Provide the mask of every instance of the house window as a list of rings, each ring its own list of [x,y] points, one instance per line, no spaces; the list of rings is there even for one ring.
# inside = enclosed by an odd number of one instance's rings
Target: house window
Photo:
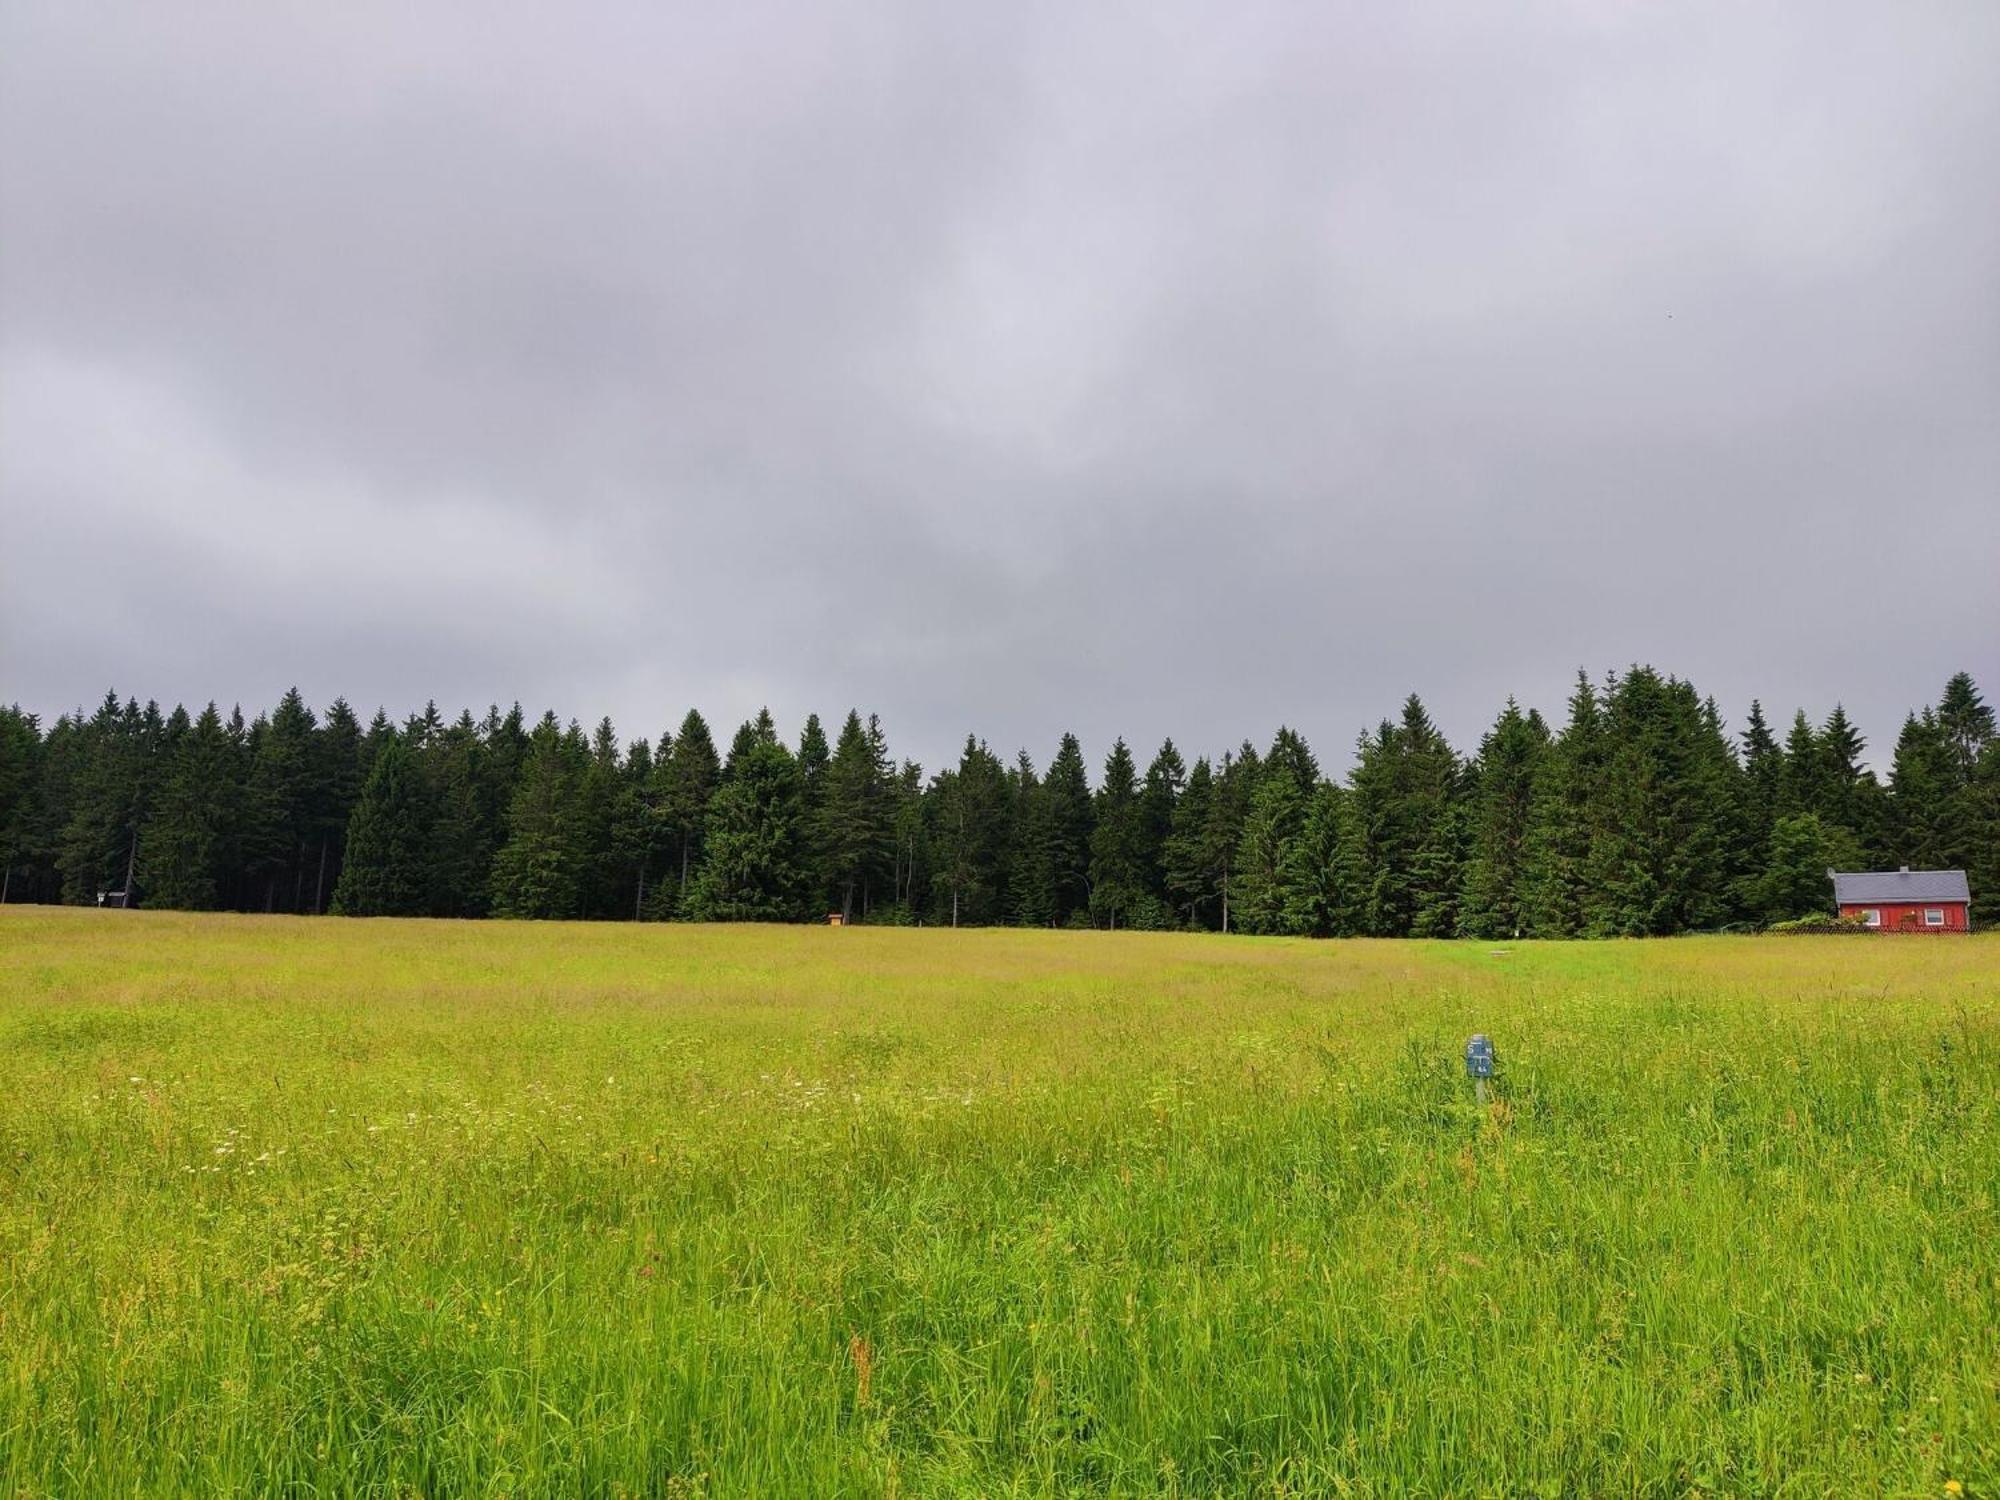
[[[1866,908],[1862,913],[1865,925],[1872,928],[1880,927],[1882,922],[1881,911],[1876,908]]]
[[[1945,918],[1943,910],[1938,908],[1926,908],[1923,914],[1924,922],[1927,927],[1941,927],[1945,925]]]

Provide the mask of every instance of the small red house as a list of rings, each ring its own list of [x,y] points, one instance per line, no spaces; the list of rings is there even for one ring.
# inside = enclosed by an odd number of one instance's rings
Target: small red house
[[[1842,918],[1860,918],[1868,927],[1887,932],[1968,932],[1970,896],[1966,874],[1963,870],[1913,871],[1906,866],[1895,872],[1828,872],[1833,881],[1836,906]]]

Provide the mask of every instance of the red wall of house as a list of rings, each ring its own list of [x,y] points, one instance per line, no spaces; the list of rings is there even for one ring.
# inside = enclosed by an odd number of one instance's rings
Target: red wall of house
[[[1874,903],[1847,903],[1839,906],[1842,917],[1860,917],[1866,910],[1875,909],[1881,911],[1881,931],[1950,932],[1968,931],[1967,905],[1963,903],[1933,903],[1908,904]],[[1927,908],[1943,910],[1945,924],[1942,928],[1926,927],[1922,915]]]

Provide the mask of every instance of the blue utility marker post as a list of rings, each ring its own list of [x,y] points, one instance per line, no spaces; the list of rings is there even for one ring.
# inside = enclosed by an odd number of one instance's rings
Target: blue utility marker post
[[[1467,1075],[1475,1081],[1477,1096],[1481,1103],[1486,1102],[1488,1095],[1488,1081],[1494,1072],[1494,1051],[1491,1040],[1482,1032],[1471,1037],[1466,1046],[1465,1061]]]

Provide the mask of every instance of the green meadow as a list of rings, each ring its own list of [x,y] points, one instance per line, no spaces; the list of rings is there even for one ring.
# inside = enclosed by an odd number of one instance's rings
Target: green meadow
[[[1603,944],[1320,942],[1140,934],[311,920],[0,907],[0,1495],[1195,1496],[1993,1495],[2000,1492],[2000,939],[1715,938]],[[1500,1071],[1482,1105],[1461,1065],[1470,1032],[1492,1035]]]

